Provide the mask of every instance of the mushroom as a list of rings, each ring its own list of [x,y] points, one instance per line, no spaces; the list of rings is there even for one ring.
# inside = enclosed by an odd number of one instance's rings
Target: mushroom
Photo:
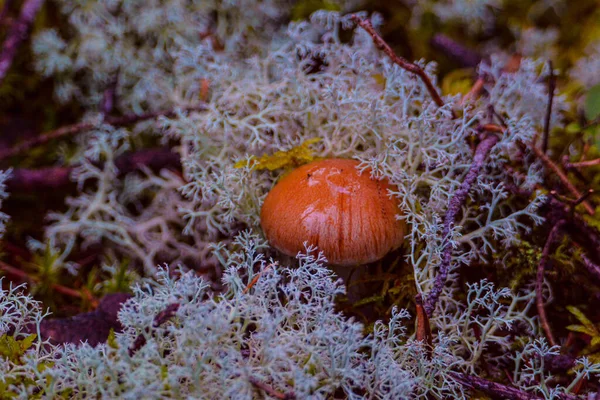
[[[325,255],[331,265],[348,266],[371,263],[382,258],[389,252],[401,246],[404,236],[405,222],[395,217],[402,214],[397,201],[389,196],[388,189],[391,188],[387,180],[376,180],[371,178],[368,170],[361,173],[357,168],[359,161],[348,159],[326,159],[307,164],[296,169],[282,179],[274,186],[265,199],[261,212],[261,225],[267,239],[272,246],[287,255],[294,256],[304,249],[304,241],[317,246]]]

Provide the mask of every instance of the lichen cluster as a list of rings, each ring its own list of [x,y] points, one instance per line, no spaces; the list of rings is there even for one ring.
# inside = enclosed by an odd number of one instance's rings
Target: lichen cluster
[[[544,179],[543,165],[527,148],[544,130],[550,68],[544,60],[524,57],[514,71],[506,72],[509,56],[499,50],[477,68],[487,95],[464,100],[462,94],[445,94],[440,108],[418,77],[395,64],[375,47],[371,37],[346,15],[357,4],[326,2],[341,11],[317,11],[305,20],[287,22],[292,1],[130,1],[87,0],[59,2],[68,27],[39,33],[33,41],[37,72],[56,80],[55,97],[58,102],[78,102],[95,128],[77,137],[70,148],[62,148],[61,163],[77,166],[71,176],[79,191],[66,200],[66,210],[49,214],[43,240],[30,242],[31,250],[55,253],[54,269],[76,273],[79,267],[70,257],[76,250],[102,242],[104,271],[119,274],[115,264],[124,259],[147,277],[133,286],[134,296],[118,314],[124,329],[96,348],[86,344],[54,346],[38,340],[0,365],[0,393],[22,398],[261,398],[258,381],[281,393],[298,398],[467,398],[471,395],[456,373],[502,379],[508,372],[512,386],[548,400],[571,391],[582,379],[600,375],[600,365],[581,357],[568,382],[554,382],[543,361],[559,351],[544,340],[534,308],[535,288],[531,275],[515,281],[512,287],[499,287],[486,278],[469,283],[458,279],[460,268],[472,265],[498,270],[513,268],[513,254],[531,246],[524,238],[546,220],[539,210],[549,197],[539,186]],[[262,201],[293,158],[296,153],[304,160],[323,156],[359,159],[361,171],[370,168],[374,179],[385,178],[397,189],[388,193],[400,202],[408,230],[399,262],[410,267],[415,292],[426,296],[434,286],[444,247],[453,248],[449,276],[430,320],[434,335],[431,348],[413,334],[414,314],[395,305],[370,326],[337,310],[336,298],[347,292],[316,248],[309,247],[293,261],[280,257],[263,241],[259,218]],[[31,298],[14,289],[0,293],[0,358],[6,338],[22,341],[32,337],[20,334],[21,326],[39,324],[45,313]],[[484,125],[499,121],[505,126],[469,192],[458,219],[445,235],[443,218],[474,159],[473,149]],[[115,160],[149,142],[172,147],[180,159],[182,175],[165,169],[120,175]],[[442,2],[414,5],[414,22],[432,10],[448,20],[477,17],[471,29],[482,31],[503,2]],[[117,128],[105,122],[102,108],[106,89],[116,92],[114,112],[125,114],[175,109],[175,115]],[[565,94],[556,92],[550,124],[562,127],[571,104]],[[157,328],[154,317],[173,302],[180,305],[174,318]],[[588,58],[577,63],[574,71],[587,71],[599,60],[597,49],[591,45]],[[520,43],[525,50],[553,40],[530,33]],[[439,91],[434,61],[418,60]],[[596,84],[594,77],[575,72],[581,84]],[[381,15],[360,13],[381,28]],[[145,345],[131,352],[139,335],[145,337]],[[531,193],[528,198],[512,196],[515,191]],[[271,169],[274,153],[283,161]],[[510,168],[518,163],[521,174]]]

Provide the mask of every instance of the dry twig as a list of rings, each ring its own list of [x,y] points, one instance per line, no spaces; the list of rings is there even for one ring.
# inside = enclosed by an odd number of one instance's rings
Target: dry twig
[[[38,169],[17,168],[13,169],[6,183],[7,187],[10,192],[36,192],[48,190],[55,190],[69,185],[73,183],[70,177],[75,166],[69,167],[50,167]],[[169,168],[177,170],[181,168],[179,156],[175,153],[171,152],[168,148],[158,148],[156,149],[148,149],[125,154],[119,157],[115,161],[115,165],[118,171],[118,176],[122,176],[128,173],[139,170],[143,167],[155,171],[165,168]]]
[[[0,160],[17,155],[33,148],[47,143],[52,140],[71,136],[93,129],[99,125],[97,122],[84,122],[62,127],[52,131],[47,132],[27,141],[21,143],[9,149],[0,151]],[[163,116],[170,117],[176,115],[177,110],[161,110],[138,115],[134,114],[130,114],[118,117],[106,117],[103,122],[115,126],[123,126]],[[185,107],[180,110],[186,112],[195,111],[203,111],[206,109],[205,105],[198,105],[196,106]]]
[[[566,168],[578,168],[589,167],[593,166],[600,165],[600,157],[599,159],[595,159],[591,160],[578,162],[572,163],[565,163]]]
[[[428,316],[432,315],[440,295],[445,284],[452,259],[452,248],[450,237],[454,224],[459,213],[466,200],[468,194],[480,171],[487,156],[499,139],[496,135],[490,134],[480,142],[475,151],[474,159],[459,189],[455,192],[450,200],[448,208],[444,220],[443,236],[444,240],[441,251],[442,255],[442,260],[433,287],[427,297],[424,308]]]
[[[589,258],[584,254],[583,255],[583,250],[580,251],[582,251],[581,258],[583,262],[584,265],[590,274],[595,277],[598,282],[600,282],[600,266],[596,264]]]
[[[460,102],[461,105],[463,105],[468,101],[477,98],[484,88],[485,80],[483,77],[479,76],[468,93],[465,94],[462,98]]]
[[[98,300],[88,291],[80,291],[58,284],[52,283],[50,286],[53,290],[64,295],[71,297],[82,299],[87,299],[95,308],[98,304]],[[25,281],[36,283],[39,283],[40,279],[30,275],[24,271],[0,261],[0,269],[6,273],[24,280]]]
[[[555,173],[566,188],[574,195],[576,199],[580,199],[582,197],[582,193],[571,183],[566,174],[562,171],[560,167],[556,164],[539,148],[534,145],[529,146],[536,155],[537,157],[541,159],[545,166],[551,170]],[[595,212],[593,207],[591,206],[589,202],[585,200],[581,203],[586,210],[590,215],[594,215]]]
[[[11,26],[4,42],[2,50],[0,53],[0,83],[1,85],[7,73],[11,66],[18,49],[20,45],[26,37],[27,33],[44,1],[45,0],[27,0],[23,5],[19,18]]]
[[[545,269],[549,256],[550,250],[557,237],[559,231],[566,222],[562,220],[555,224],[550,232],[543,249],[541,258],[537,268],[536,281],[536,304],[541,324],[550,344],[554,346],[558,344],[557,343],[553,336],[545,311],[544,306],[543,293],[542,293]]]
[[[271,268],[278,265],[278,264],[279,263],[275,262],[267,265],[263,270],[256,274],[249,284],[244,288],[243,293],[244,294],[248,293],[251,288],[257,283],[261,276]]]
[[[384,51],[393,62],[402,68],[417,75],[422,80],[434,101],[439,107],[444,106],[444,102],[431,80],[424,70],[419,66],[395,54],[395,53],[391,48],[374,29],[370,20],[364,20],[357,15],[353,15],[352,20],[369,34],[372,38],[374,43],[380,50]]]

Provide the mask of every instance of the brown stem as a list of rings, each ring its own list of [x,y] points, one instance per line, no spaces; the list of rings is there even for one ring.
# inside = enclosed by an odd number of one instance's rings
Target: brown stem
[[[263,270],[256,274],[249,284],[244,288],[243,293],[244,294],[248,293],[251,288],[256,284],[262,275],[263,274],[268,271],[271,267],[278,265],[278,264],[279,263],[275,262],[267,265]]]
[[[465,104],[468,101],[476,98],[480,95],[484,88],[485,81],[484,77],[479,76],[468,93],[465,94],[461,100],[461,105]]]
[[[469,192],[473,184],[476,180],[487,156],[499,139],[496,135],[491,134],[483,139],[476,148],[473,161],[461,185],[452,196],[444,220],[443,236],[444,240],[442,247],[442,259],[433,287],[427,297],[424,308],[429,318],[432,314],[445,284],[452,259],[452,247],[450,238],[451,232],[457,217],[465,202]]]
[[[7,73],[11,66],[18,49],[20,45],[27,36],[27,33],[44,1],[45,0],[27,0],[23,6],[19,18],[11,26],[8,32],[1,51],[0,54],[0,83],[1,85]]]
[[[0,151],[0,160],[17,155],[33,148],[47,143],[52,140],[75,135],[93,129],[99,125],[94,122],[84,122],[66,126],[47,132],[29,140],[23,142],[11,148]],[[130,114],[117,117],[108,117],[103,122],[115,126],[122,126],[156,118],[161,116],[170,117],[176,115],[176,110],[162,110],[138,115],[136,114]],[[207,108],[203,105],[198,105],[180,109],[187,112],[194,111],[203,111]]]
[[[582,193],[571,183],[566,174],[562,171],[560,167],[556,164],[539,148],[532,144],[531,148],[538,158],[540,158],[547,168],[551,169],[558,177],[566,188],[578,199],[582,197]],[[595,212],[593,207],[590,204],[590,203],[584,200],[582,203],[583,206],[590,215],[594,215]]]
[[[6,183],[7,189],[11,192],[35,192],[59,189],[72,184],[70,177],[72,172],[75,167],[62,167],[50,167],[38,169],[17,168],[13,169]],[[144,167],[157,171],[164,168],[171,168],[177,170],[181,168],[178,154],[172,152],[167,148],[159,148],[155,149],[147,149],[125,154],[119,157],[115,161],[115,165],[118,171],[119,176],[136,171]]]
[[[565,164],[567,168],[579,168],[600,165],[600,157],[599,159],[595,159],[591,160],[578,162],[572,163],[567,163]]]
[[[391,48],[374,29],[370,20],[365,20],[354,14],[351,18],[354,22],[362,28],[371,36],[376,47],[385,52],[392,61],[393,62],[402,68],[417,75],[422,80],[434,101],[440,107],[444,106],[444,102],[431,80],[423,69],[419,66],[395,54]]]
[[[551,345],[555,346],[557,343],[553,335],[545,312],[543,295],[542,291],[543,287],[544,275],[545,268],[549,257],[550,250],[557,237],[559,231],[564,224],[566,222],[562,220],[555,224],[550,232],[543,249],[541,258],[537,268],[536,281],[536,303],[541,325]]]
[[[596,264],[589,258],[584,254],[583,255],[583,250],[581,249],[582,252],[581,257],[582,260],[584,265],[590,274],[595,277],[595,278],[599,283],[600,281],[600,266]]]
[[[97,299],[88,291],[85,296],[80,291],[61,285],[52,283],[50,287],[57,292],[58,292],[67,296],[81,299],[86,298],[93,304],[97,304]],[[37,278],[28,274],[23,270],[19,269],[0,261],[0,269],[6,273],[12,275],[29,282],[39,283],[39,278]]]

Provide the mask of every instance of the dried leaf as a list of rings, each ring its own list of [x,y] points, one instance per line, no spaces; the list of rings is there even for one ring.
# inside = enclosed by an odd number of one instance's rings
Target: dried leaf
[[[257,158],[253,156],[248,160],[243,160],[239,161],[235,164],[235,168],[242,168],[249,164],[253,170],[262,170],[266,169],[271,171],[282,168],[295,168],[299,166],[315,160],[314,153],[310,150],[309,146],[318,142],[321,141],[321,138],[312,138],[293,148],[287,151],[278,151],[271,155],[264,154],[263,156]]]

